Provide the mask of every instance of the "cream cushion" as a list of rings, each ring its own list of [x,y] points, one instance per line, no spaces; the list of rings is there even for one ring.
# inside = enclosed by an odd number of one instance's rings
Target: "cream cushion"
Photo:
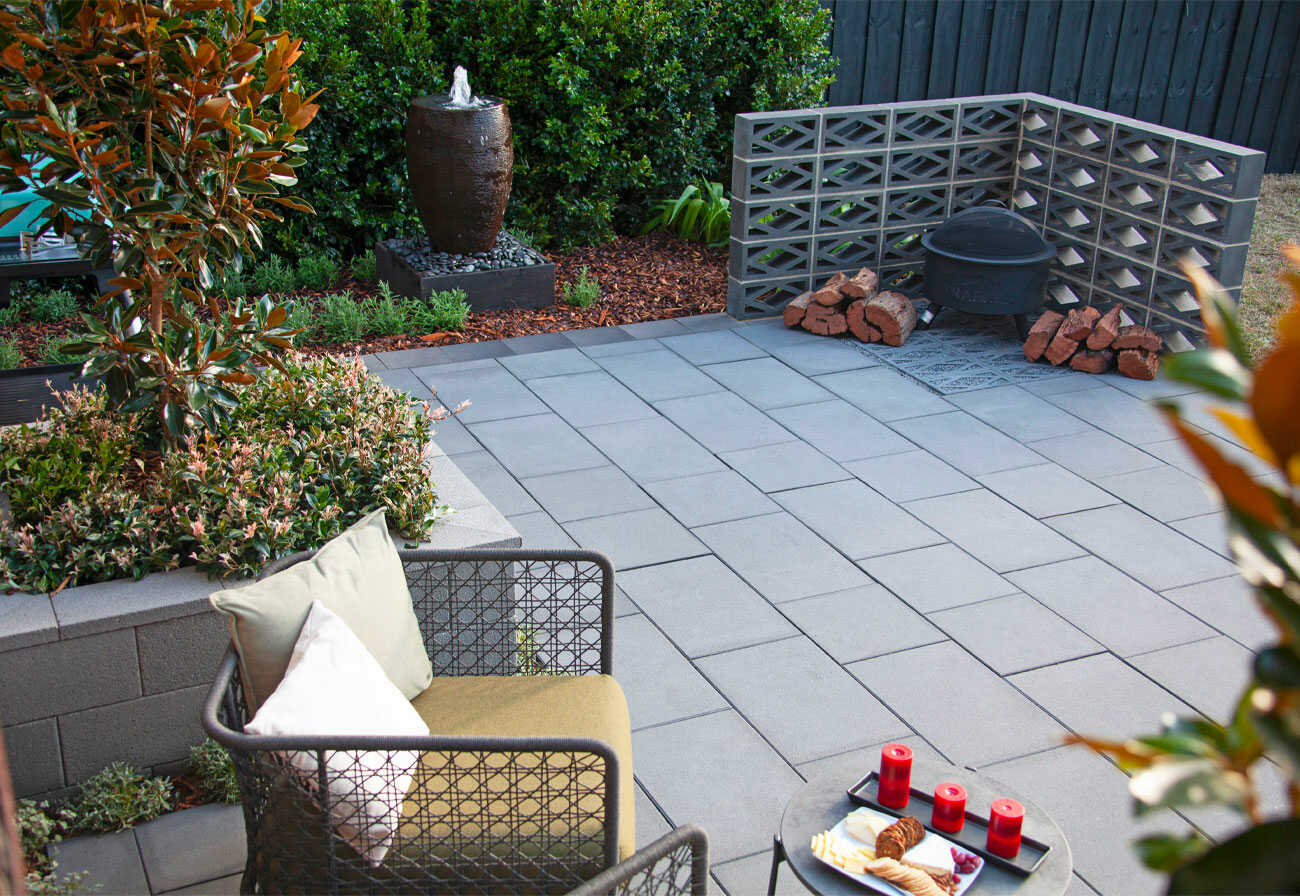
[[[348,736],[428,736],[429,729],[413,706],[388,679],[384,671],[340,617],[315,600],[293,648],[288,668],[279,684],[244,728],[246,734],[311,737]],[[324,755],[331,818],[341,836],[375,866],[385,858],[401,819],[402,807],[420,751],[327,751]],[[319,784],[316,751],[287,751],[277,754],[287,767],[300,775],[303,786],[314,793]]]
[[[432,681],[432,670],[412,604],[401,561],[388,533],[384,511],[374,511],[324,546],[310,559],[242,588],[217,591],[209,597],[213,608],[229,617],[251,709],[255,710],[280,683],[312,603],[318,601],[342,619],[378,663],[393,684],[409,700],[424,691]]]

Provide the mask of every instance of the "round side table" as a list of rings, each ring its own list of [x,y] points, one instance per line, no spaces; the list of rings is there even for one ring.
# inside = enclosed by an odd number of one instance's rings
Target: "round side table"
[[[1015,790],[979,773],[919,758],[913,759],[912,786],[930,793],[940,782],[955,781],[967,789],[969,810],[985,816],[993,799],[1010,796],[1022,803],[1026,811],[1022,833],[1052,847],[1037,870],[1024,878],[987,863],[970,891],[972,896],[1011,894],[1015,896],[1063,896],[1069,885],[1073,868],[1070,847],[1058,825],[1038,806]],[[810,850],[812,836],[830,828],[856,807],[845,794],[854,783],[834,774],[813,779],[798,791],[786,807],[774,845],[768,896],[774,896],[781,861],[785,861],[801,883],[817,896],[861,896],[868,891],[862,885],[819,861]],[[916,813],[927,821],[929,812],[922,806]]]

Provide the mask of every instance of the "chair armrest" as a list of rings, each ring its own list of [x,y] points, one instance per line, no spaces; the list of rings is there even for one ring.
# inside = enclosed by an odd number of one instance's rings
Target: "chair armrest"
[[[676,829],[612,868],[608,869],[570,892],[568,896],[675,896],[706,896],[708,874],[708,853],[707,836],[702,828],[694,825],[686,825]]]

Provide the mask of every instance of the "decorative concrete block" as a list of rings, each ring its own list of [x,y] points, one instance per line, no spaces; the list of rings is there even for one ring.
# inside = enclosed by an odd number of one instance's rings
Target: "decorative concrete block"
[[[245,831],[241,806],[212,804],[167,814],[134,829],[152,892],[161,893],[239,873],[243,870],[246,852]]]
[[[7,724],[16,724],[130,699],[141,695],[140,671],[134,629],[128,628],[0,653],[0,718]]]
[[[213,680],[221,659],[231,639],[230,625],[226,617],[210,610],[204,612],[137,627],[136,632],[142,677],[143,691],[147,695],[207,684]]]
[[[7,726],[3,733],[8,762],[15,792],[19,794],[41,793],[65,787],[59,738],[56,719],[49,718],[25,724]]]
[[[85,872],[84,884],[88,891],[109,894],[146,894],[150,892],[134,831],[128,830],[106,835],[76,837],[51,846],[49,850],[59,865],[60,877]]]
[[[60,718],[64,763],[69,782],[83,781],[113,761],[123,761],[139,767],[147,768],[185,758],[190,748],[204,739],[200,723],[201,707],[209,686],[202,685],[66,714]]]

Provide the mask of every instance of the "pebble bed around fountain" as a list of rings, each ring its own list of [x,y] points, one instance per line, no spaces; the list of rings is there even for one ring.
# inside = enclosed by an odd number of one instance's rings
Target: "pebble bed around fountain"
[[[504,229],[499,236],[496,244],[489,252],[464,254],[439,251],[433,248],[426,236],[388,240],[384,244],[413,269],[422,273],[440,274],[463,273],[546,264],[547,260],[541,253],[525,245]]]

